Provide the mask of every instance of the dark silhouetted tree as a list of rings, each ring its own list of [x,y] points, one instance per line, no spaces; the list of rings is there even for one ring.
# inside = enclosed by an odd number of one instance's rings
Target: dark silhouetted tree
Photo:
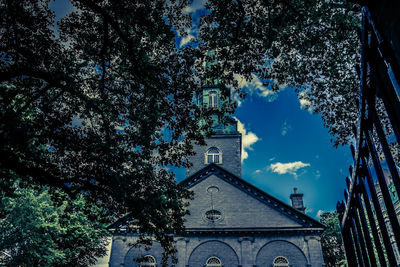
[[[0,0],[0,77],[1,95],[0,124],[2,191],[9,194],[17,180],[21,187],[30,184],[60,188],[73,199],[84,191],[85,201],[105,210],[111,219],[130,213],[143,238],[153,236],[161,242],[167,254],[174,251],[171,234],[182,234],[186,200],[191,195],[176,183],[169,166],[189,166],[187,159],[193,152],[192,143],[204,143],[202,133],[209,132],[209,112],[196,105],[194,100],[206,77],[243,96],[236,77],[251,79],[254,73],[276,90],[285,85],[297,87],[301,98],[320,114],[338,144],[348,142],[356,115],[357,79],[354,67],[358,59],[358,45],[356,30],[360,23],[358,6],[344,1],[306,0],[246,1],[208,0],[205,5],[208,10],[200,19],[198,34],[191,44],[178,48],[176,41],[177,32],[183,36],[191,26],[191,17],[186,11],[190,1],[171,0],[139,1],[123,0],[117,1],[71,0],[74,10],[55,24],[55,14],[49,8],[49,0]],[[235,106],[226,101],[220,113],[232,112]],[[205,62],[212,60],[209,51],[219,59],[206,69]],[[204,117],[208,123],[198,123]]]

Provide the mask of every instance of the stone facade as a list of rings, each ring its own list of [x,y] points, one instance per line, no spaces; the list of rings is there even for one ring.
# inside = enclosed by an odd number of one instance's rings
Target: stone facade
[[[289,266],[303,267],[312,266],[324,266],[320,242],[320,236],[323,226],[303,213],[260,190],[215,164],[210,164],[181,183],[194,192],[194,199],[189,207],[190,214],[186,219],[186,227],[187,235],[183,237],[176,237],[175,242],[177,249],[178,267],[201,267],[206,265],[208,259],[215,257],[221,261],[221,266],[232,267],[276,266],[272,263],[278,257],[283,257],[288,260]],[[161,266],[162,248],[156,241],[149,252],[143,249],[130,247],[129,244],[136,240],[136,235],[129,233],[114,234],[110,262],[110,266],[141,266],[134,259],[148,255],[152,255],[157,263],[155,266]],[[218,210],[215,218],[211,219],[206,215],[209,210]]]
[[[279,256],[287,258],[289,262],[289,266],[297,267],[318,266],[323,266],[322,256],[318,236],[284,236],[280,235],[260,236],[234,236],[205,236],[178,238],[176,240],[178,263],[175,267],[201,267],[206,266],[206,261],[211,257],[217,257],[222,261],[222,266],[231,267],[241,266],[244,267],[250,267],[259,266],[272,267],[274,259]],[[147,251],[131,248],[126,244],[135,241],[135,235],[127,235],[123,236],[114,236],[113,243],[110,266],[115,266],[138,267],[141,265],[135,261],[135,258],[145,255],[151,255],[155,257],[157,263],[161,262],[162,255],[162,250],[159,244],[155,242],[151,250]],[[158,264],[155,266],[162,266]]]

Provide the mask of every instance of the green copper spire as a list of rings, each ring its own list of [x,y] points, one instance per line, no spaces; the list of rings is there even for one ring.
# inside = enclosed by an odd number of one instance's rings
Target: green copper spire
[[[212,50],[207,53],[207,61],[206,61],[204,69],[206,78],[202,80],[202,86],[205,87],[218,87],[219,83],[218,75],[214,72],[216,72],[213,68],[217,67],[218,63],[217,52],[216,54],[215,50]]]
[[[223,105],[230,101],[229,93],[228,89],[220,85],[217,75],[211,75],[212,71],[211,69],[209,74],[213,78],[205,78],[202,84],[202,91],[198,98],[198,104],[204,108],[211,109],[216,111],[215,113],[220,110]],[[213,123],[212,128],[216,135],[225,135],[238,134],[237,129],[237,124],[236,120],[231,117],[230,114],[225,114],[222,119],[218,118],[217,114],[212,115]],[[208,53],[209,62],[208,60],[206,64],[205,69],[206,76],[208,74],[207,69],[212,68],[218,63],[217,56],[214,50]],[[221,122],[224,121],[225,123]]]
[[[198,102],[199,105],[203,106],[203,108],[211,109],[216,111],[220,110],[225,101],[226,102],[229,101],[229,97],[224,98],[221,93],[221,89],[217,87],[203,87],[202,93],[199,95]],[[231,117],[230,114],[225,114],[223,119],[225,122],[225,124],[219,119],[217,113],[212,115],[213,120],[213,124],[212,128],[216,134],[238,134],[237,129],[237,124],[236,120]]]

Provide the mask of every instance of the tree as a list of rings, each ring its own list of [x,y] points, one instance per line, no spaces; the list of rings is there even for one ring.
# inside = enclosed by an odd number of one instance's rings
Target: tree
[[[359,41],[357,35],[357,30],[360,25],[360,7],[347,1],[298,0],[280,1],[207,1],[207,7],[211,10],[210,14],[203,17],[203,21],[200,25],[199,39],[208,41],[203,43],[206,50],[214,46],[226,60],[222,60],[217,73],[225,73],[229,81],[235,82],[233,72],[241,75],[250,80],[249,73],[255,73],[275,90],[288,86],[297,88],[300,99],[314,111],[321,114],[326,126],[334,137],[335,145],[347,143],[352,136],[351,127],[357,117],[358,80],[355,67],[358,62],[359,48]]]
[[[104,255],[106,238],[109,234],[103,219],[104,211],[86,202],[81,194],[75,199],[71,199],[64,193],[57,190],[50,195],[48,188],[38,191],[31,188],[17,188],[13,197],[3,197],[0,208],[3,214],[0,220],[0,264],[7,266],[87,266],[94,263],[97,257]]]
[[[346,143],[349,139],[351,126],[356,116],[357,79],[353,67],[357,59],[358,44],[355,30],[359,24],[359,6],[340,1],[306,0],[246,1],[210,0],[206,2],[207,13],[201,17],[198,37],[193,44],[178,48],[175,39],[176,33],[184,34],[190,26],[191,18],[185,11],[189,2],[184,0],[162,1],[113,1],[71,0],[75,9],[55,25],[54,14],[48,6],[50,0],[0,0],[0,63],[1,109],[0,140],[2,144],[1,171],[7,188],[17,180],[24,184],[36,184],[60,188],[73,199],[83,192],[85,200],[107,211],[109,216],[119,217],[129,212],[143,236],[154,236],[162,243],[166,254],[174,251],[171,234],[182,234],[186,200],[191,195],[176,183],[169,166],[189,166],[188,158],[193,152],[192,143],[203,143],[203,132],[210,133],[210,112],[199,107],[193,101],[200,90],[202,79],[219,80],[219,85],[243,95],[235,78],[241,76],[249,80],[254,73],[278,90],[281,85],[297,86],[301,97],[308,101],[315,111],[320,113],[338,143]],[[208,51],[215,51],[218,61],[205,69],[205,62],[214,60]],[[225,101],[221,113],[232,112],[235,106]],[[204,118],[208,123],[198,123]]]
[[[339,266],[345,266],[345,257],[343,245],[342,240],[341,231],[337,212],[324,212],[321,216],[320,222],[326,226],[326,228],[321,236],[321,243],[323,255],[326,266],[330,267],[330,266],[334,267]]]
[[[359,81],[356,69],[359,63],[360,42],[357,32],[361,25],[361,6],[349,1],[327,0],[288,0],[266,1],[261,0],[245,1],[226,1],[210,0],[206,2],[206,8],[211,11],[200,19],[198,40],[200,49],[206,50],[215,49],[220,57],[219,63],[211,71],[228,85],[237,90],[237,77],[252,79],[251,74],[255,74],[276,91],[286,87],[294,87],[302,104],[312,112],[321,114],[324,124],[328,128],[335,146],[349,144],[353,138],[352,129],[358,118]],[[393,140],[393,132],[383,107],[383,103],[378,99],[377,108],[388,138]],[[399,144],[395,141],[390,144],[397,162],[400,162]]]
[[[49,9],[47,0],[4,1],[0,3],[1,38],[0,44],[1,124],[1,141],[2,145],[1,170],[8,187],[17,179],[22,183],[44,185],[63,189],[73,199],[83,191],[85,200],[108,211],[108,218],[117,218],[129,212],[133,215],[141,233],[156,237],[165,248],[166,253],[173,251],[171,234],[180,232],[183,228],[183,217],[186,213],[184,199],[190,197],[189,193],[176,184],[173,173],[164,167],[171,166],[188,166],[187,157],[192,151],[192,141],[202,142],[198,121],[200,109],[191,101],[200,86],[193,75],[192,67],[195,56],[193,49],[176,50],[175,35],[170,25],[181,12],[176,3],[160,1],[143,2],[123,1],[97,1],[85,0],[73,1],[76,10],[58,23],[58,32],[54,26],[54,13]]]

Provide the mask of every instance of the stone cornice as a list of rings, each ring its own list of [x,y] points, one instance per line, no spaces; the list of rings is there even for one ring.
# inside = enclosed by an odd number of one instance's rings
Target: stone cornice
[[[323,232],[323,228],[280,228],[260,228],[259,229],[255,228],[247,229],[243,228],[233,229],[226,228],[216,229],[186,229],[185,233],[189,236],[205,236],[209,235],[226,236],[252,236],[250,237],[259,236],[264,236],[287,235],[301,234],[314,235],[319,235]]]

